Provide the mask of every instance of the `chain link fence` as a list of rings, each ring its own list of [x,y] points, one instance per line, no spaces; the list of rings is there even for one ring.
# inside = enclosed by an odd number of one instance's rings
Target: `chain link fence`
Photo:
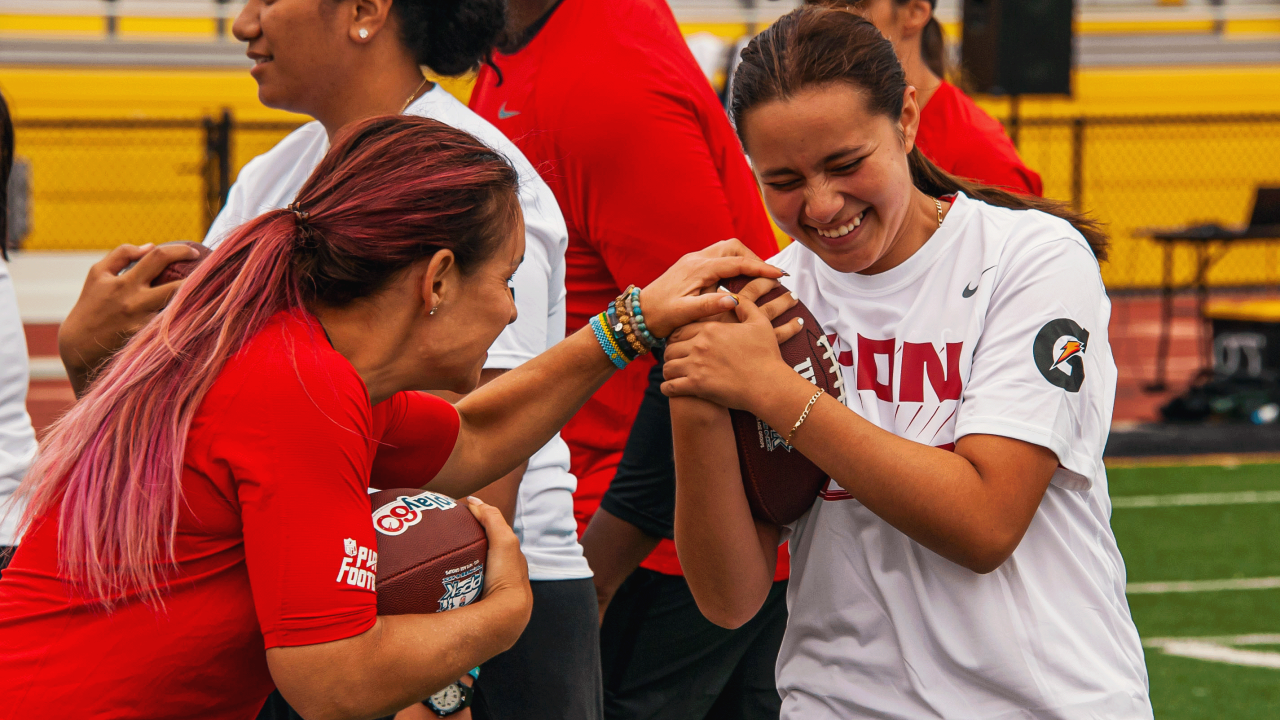
[[[29,166],[29,232],[21,241],[22,248],[31,250],[105,250],[123,243],[139,244],[202,239],[240,168],[298,127],[296,123],[266,122],[236,122],[228,112],[218,116],[184,119],[28,119],[15,121],[15,154]]]
[[[1227,226],[1246,223],[1257,186],[1280,185],[1280,115],[1025,118],[1009,126],[1027,163],[1043,175],[1046,195],[1070,201],[1107,222],[1113,237],[1111,260],[1102,268],[1111,289],[1150,289],[1161,285],[1161,248],[1145,236],[1145,230],[1215,223]],[[175,120],[21,120],[16,126],[17,154],[29,162],[32,193],[31,231],[22,246],[32,250],[107,249],[124,242],[139,243],[202,238],[238,169],[298,127],[290,122],[239,122],[226,112],[220,116]],[[1280,285],[1280,242],[1250,241],[1233,246],[1210,271],[1209,282],[1216,286]],[[1175,251],[1174,279],[1179,285],[1191,282],[1195,269],[1191,247]]]
[[[1280,115],[1213,115],[1207,116],[1133,116],[1023,119],[1009,127],[1018,140],[1020,153],[1028,165],[1042,174],[1046,196],[1066,200],[1105,221],[1112,236],[1111,258],[1103,267],[1103,276],[1111,289],[1141,289],[1161,286],[1162,248],[1147,236],[1151,229],[1165,230],[1211,224],[1228,227],[1246,225],[1258,186],[1280,186]],[[1280,244],[1280,240],[1235,242],[1207,274],[1210,286],[1280,286]],[[1175,248],[1173,279],[1178,286],[1192,283],[1196,269],[1194,247]]]

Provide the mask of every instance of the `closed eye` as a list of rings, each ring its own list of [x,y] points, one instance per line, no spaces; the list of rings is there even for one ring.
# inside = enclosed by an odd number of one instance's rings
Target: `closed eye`
[[[831,174],[846,174],[854,171],[862,164],[862,157],[852,162],[843,164],[830,170]]]
[[[801,182],[798,178],[790,180],[770,182],[764,183],[775,190],[784,191],[797,188]]]

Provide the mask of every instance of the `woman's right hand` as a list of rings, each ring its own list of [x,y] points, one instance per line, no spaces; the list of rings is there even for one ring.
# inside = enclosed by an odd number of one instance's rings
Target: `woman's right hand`
[[[77,302],[59,328],[59,351],[77,396],[82,394],[93,371],[107,358],[116,351],[159,310],[163,308],[180,286],[180,280],[152,288],[150,284],[170,263],[198,258],[198,252],[190,246],[179,244],[148,246],[120,245],[91,267]],[[138,264],[125,270],[134,261]]]
[[[720,280],[741,275],[775,279],[783,275],[781,270],[762,261],[748,248],[735,238],[714,244],[703,250],[685,255],[670,268],[641,291],[641,306],[647,326],[652,334],[659,338],[665,338],[678,327],[733,309],[737,306],[737,301],[730,293],[714,292]]]
[[[515,632],[510,638],[511,645],[518,639],[529,619],[532,606],[532,595],[529,580],[527,562],[520,548],[519,540],[499,510],[475,497],[468,497],[466,501],[468,508],[484,528],[488,541],[488,551],[486,560],[484,584],[481,601],[495,600],[503,603],[507,610],[503,615],[512,621],[503,628],[509,628]]]

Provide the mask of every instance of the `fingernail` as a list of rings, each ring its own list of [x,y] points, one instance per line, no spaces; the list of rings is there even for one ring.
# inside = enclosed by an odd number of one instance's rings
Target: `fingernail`
[[[790,292],[792,293],[789,293],[792,299],[796,300],[798,303],[799,299],[795,292]]]
[[[152,249],[154,247],[154,243],[147,243],[142,246],[138,249],[145,251]]]
[[[802,318],[797,318],[799,325],[802,326],[804,325],[804,319]]]
[[[467,496],[467,500],[470,504],[475,505],[483,505],[484,503],[482,500],[474,496]]]
[[[790,277],[790,274],[787,272],[786,271],[782,271],[782,276],[785,277]]]

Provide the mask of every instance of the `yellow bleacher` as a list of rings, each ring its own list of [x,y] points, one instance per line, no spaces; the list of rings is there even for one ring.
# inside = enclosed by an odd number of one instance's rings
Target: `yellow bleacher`
[[[232,69],[0,66],[0,83],[19,125],[17,153],[31,161],[35,196],[47,188],[75,186],[78,178],[114,178],[110,196],[89,199],[62,192],[59,202],[35,203],[32,234],[25,245],[30,249],[107,248],[121,242],[169,241],[178,227],[183,238],[199,237],[205,220],[205,209],[191,204],[192,188],[200,183],[201,132],[197,127],[159,131],[144,153],[119,134],[102,131],[87,141],[84,133],[75,136],[47,124],[56,120],[160,118],[197,120],[230,109],[237,121],[284,124],[236,135],[232,172],[306,118],[265,108],[257,100],[255,83],[245,71]],[[1116,233],[1111,262],[1104,266],[1104,277],[1111,287],[1155,287],[1159,281],[1159,250],[1136,232],[1143,227],[1167,227],[1211,221],[1227,224],[1244,222],[1255,185],[1280,182],[1280,77],[1280,66],[1088,67],[1075,72],[1073,98],[1022,99],[1020,112],[1023,119],[1088,117],[1270,115],[1251,125],[1090,126],[1084,152],[1083,205],[1109,223]],[[1044,175],[1047,195],[1068,200],[1072,195],[1070,126],[1021,128],[1019,149],[1029,164]],[[1280,284],[1280,254],[1272,246],[1241,246],[1210,275],[1212,284]],[[102,33],[100,18],[17,16],[0,14],[0,35],[46,32],[68,35]],[[200,34],[213,32],[193,18],[150,19],[153,23],[123,23],[119,34]],[[746,27],[740,23],[685,23],[681,29],[735,39]],[[1240,21],[1229,32],[1280,32],[1280,20]],[[1008,100],[980,97],[980,104],[998,118],[1009,116]],[[1080,32],[1133,32],[1133,26],[1081,23]],[[445,80],[446,88],[464,100],[470,93],[469,80]],[[99,221],[101,204],[110,202],[112,215],[130,220],[107,225]],[[1210,28],[1176,25],[1143,28],[1148,31],[1202,32]],[[1177,258],[1177,276],[1184,280],[1192,274],[1191,256]],[[1132,155],[1132,164],[1115,161]]]

